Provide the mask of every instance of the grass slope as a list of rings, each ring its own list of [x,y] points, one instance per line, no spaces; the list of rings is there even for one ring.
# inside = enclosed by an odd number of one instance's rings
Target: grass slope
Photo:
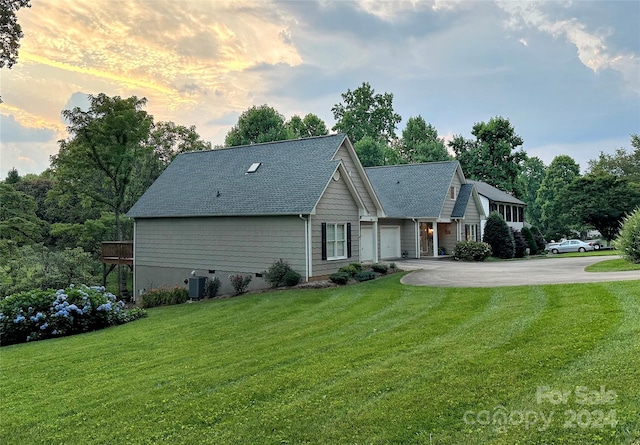
[[[640,270],[640,264],[635,264],[630,262],[623,258],[618,258],[616,259],[606,260],[591,265],[586,267],[584,271],[591,272],[604,272],[623,271],[627,271]]]
[[[149,310],[149,317],[130,324],[80,336],[0,348],[0,443],[23,444],[340,444],[372,443],[475,444],[554,443],[575,444],[626,444],[640,441],[640,282],[630,282],[481,289],[420,288],[400,285],[399,275],[336,289],[277,292]],[[618,393],[614,405],[579,405],[575,390],[579,385],[598,392],[602,386]],[[536,390],[543,386],[570,393],[567,404],[537,403]],[[540,420],[531,424],[519,423],[521,414],[553,416],[546,430]],[[482,411],[494,416],[500,410],[511,416],[506,423],[485,423]],[[614,413],[618,424],[598,429],[599,410],[608,415]],[[579,414],[570,429],[571,409]]]

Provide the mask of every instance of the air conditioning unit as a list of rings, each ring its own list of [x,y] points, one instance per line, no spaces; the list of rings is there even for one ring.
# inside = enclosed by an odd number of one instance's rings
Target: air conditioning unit
[[[196,276],[194,277],[190,277],[188,285],[189,287],[189,297],[192,299],[199,299],[204,297],[206,293],[206,288],[205,290],[206,282],[206,277]]]

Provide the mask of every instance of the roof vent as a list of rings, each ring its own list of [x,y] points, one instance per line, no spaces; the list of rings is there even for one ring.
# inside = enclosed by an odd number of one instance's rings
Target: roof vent
[[[257,171],[257,170],[261,165],[260,161],[255,163],[252,163],[252,164],[249,168],[246,173],[253,173]]]

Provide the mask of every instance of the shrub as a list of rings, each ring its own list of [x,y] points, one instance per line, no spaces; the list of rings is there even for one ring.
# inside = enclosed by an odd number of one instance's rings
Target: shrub
[[[512,235],[514,240],[514,258],[523,258],[526,253],[527,244],[525,239],[521,232],[511,228]]]
[[[491,247],[488,243],[473,241],[464,241],[457,243],[454,249],[454,257],[456,260],[469,261],[483,261],[489,257],[492,252]]]
[[[299,273],[293,270],[289,270],[284,276],[282,280],[283,284],[286,286],[296,286],[300,281],[302,277]]]
[[[345,273],[352,277],[356,274],[362,270],[362,266],[360,264],[356,263],[352,263],[347,266],[345,266],[341,267],[338,271],[339,272]]]
[[[538,253],[541,253],[545,251],[547,243],[544,237],[538,228],[532,226],[531,230],[532,234],[533,234]]]
[[[66,288],[57,290],[36,290],[18,293],[0,300],[0,346],[71,335],[91,331],[128,322],[146,316],[146,312],[141,309],[125,310],[123,301],[116,301],[116,297],[101,287],[77,286],[71,285]]]
[[[285,277],[289,272],[293,272],[293,269],[288,265],[289,264],[281,259],[272,264],[268,270],[263,272],[264,279],[274,288],[275,288],[284,284]]]
[[[500,214],[494,211],[489,216],[486,223],[484,231],[483,240],[492,246],[492,256],[503,259],[509,259],[514,257],[515,251],[515,243],[510,228]]]
[[[350,274],[343,272],[338,272],[334,273],[329,276],[330,281],[331,281],[336,284],[341,285],[347,284],[349,280],[350,276]]]
[[[640,207],[623,219],[620,232],[614,243],[615,248],[621,251],[624,258],[632,263],[640,264]]]
[[[165,288],[153,289],[142,295],[142,308],[148,308],[166,305],[182,304],[189,300],[189,294],[187,289],[177,287],[169,289]]]
[[[524,237],[526,244],[530,251],[530,255],[536,255],[538,252],[538,247],[533,234],[530,228],[526,227],[524,227],[521,231],[523,237]]]
[[[394,269],[396,269],[396,264],[395,262],[391,262],[389,266],[389,268]]]
[[[375,263],[371,265],[372,270],[378,273],[382,274],[386,274],[388,270],[388,266],[384,264],[376,263]]]
[[[221,280],[217,277],[212,278],[214,279],[207,279],[206,286],[206,295],[210,298],[214,298],[217,294],[221,285]]]
[[[360,282],[365,281],[372,280],[376,278],[376,273],[372,271],[361,271],[363,272],[359,272],[354,275],[354,279]]]
[[[229,275],[229,279],[234,289],[234,295],[239,295],[245,293],[252,279],[252,275],[248,275],[245,277],[239,274],[235,275]]]

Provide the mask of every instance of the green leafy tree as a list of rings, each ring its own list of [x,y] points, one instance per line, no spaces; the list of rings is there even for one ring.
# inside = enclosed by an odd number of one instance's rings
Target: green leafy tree
[[[0,220],[0,239],[5,246],[14,245],[30,244],[40,242],[46,229],[46,223],[39,219],[36,213],[37,207],[35,200],[28,195],[17,190],[9,184],[0,183]]]
[[[225,140],[225,146],[236,146],[284,140],[289,139],[289,133],[285,125],[285,118],[273,108],[265,104],[257,107],[253,106],[241,114],[236,125],[227,134]]]
[[[401,157],[409,163],[415,163],[441,161],[451,160],[451,156],[447,150],[445,144],[444,139],[439,137],[436,129],[431,124],[427,124],[421,116],[409,118],[402,133],[401,152]]]
[[[627,178],[631,182],[640,183],[640,136],[634,133],[631,137],[631,145],[634,150],[628,151],[623,148],[617,149],[613,155],[608,154],[601,152],[598,159],[589,161],[588,172],[596,175],[601,174],[610,174],[619,177]]]
[[[6,184],[14,185],[18,183],[19,182],[21,178],[19,174],[17,169],[15,167],[11,169],[10,169],[4,182]]]
[[[328,134],[328,130],[324,121],[314,114],[310,113],[301,118],[300,116],[295,115],[286,123],[286,127],[289,133],[289,138],[293,139],[320,136]]]
[[[525,151],[519,148],[523,145],[523,139],[518,135],[508,119],[499,116],[490,119],[488,123],[482,122],[474,124],[471,134],[477,138],[470,141],[458,135],[449,143],[455,154],[456,159],[460,162],[464,172],[469,178],[485,182],[518,197],[522,195],[517,179],[522,169],[523,164],[527,157]]]
[[[574,179],[580,175],[580,169],[578,164],[569,155],[559,155],[554,158],[547,169],[537,194],[536,203],[541,209],[541,225],[544,233],[547,239],[559,239],[563,237],[570,236],[571,232],[572,220],[568,214],[568,210],[560,198],[563,191]]]
[[[515,253],[515,241],[511,229],[507,224],[501,215],[497,212],[491,212],[486,222],[483,235],[483,241],[489,244],[492,249],[492,256],[503,259],[509,259],[514,257]]]
[[[533,225],[540,225],[541,217],[541,210],[540,203],[536,201],[537,195],[545,175],[546,167],[540,158],[536,157],[530,157],[524,161],[522,170],[518,178],[518,181],[523,194],[521,198],[527,205],[525,210],[526,214],[526,220]]]
[[[0,37],[2,45],[0,51],[0,68],[6,67],[11,68],[17,62],[18,56],[18,51],[20,46],[19,42],[23,35],[22,29],[17,20],[16,12],[23,7],[30,8],[30,0],[3,0],[0,4]]]
[[[61,113],[68,122],[69,139],[60,141],[60,152],[52,158],[52,166],[57,179],[56,187],[71,191],[80,196],[107,207],[114,213],[116,225],[115,240],[121,240],[120,220],[121,214],[127,210],[126,206],[127,198],[137,158],[148,149],[145,145],[152,125],[152,117],[142,110],[146,103],[146,99],[139,99],[134,96],[124,99],[117,96],[112,98],[102,94],[89,96],[90,107],[87,112],[77,107],[71,110],[65,110]]]
[[[640,207],[633,212],[631,214],[624,218],[619,236],[616,240],[615,243],[616,248],[621,251],[625,259],[633,263],[640,264]]]
[[[523,237],[524,237],[526,244],[530,251],[531,256],[532,255],[536,255],[538,252],[538,247],[534,237],[533,233],[530,228],[525,226],[521,231]]]
[[[370,83],[364,82],[361,86],[352,91],[348,89],[342,96],[342,103],[335,104],[331,110],[336,121],[333,130],[348,135],[351,141],[355,144],[366,136],[370,137],[375,140],[383,140],[387,144],[396,137],[395,128],[401,120],[401,116],[393,111],[393,93],[376,94]]]
[[[381,141],[373,138],[369,136],[365,136],[354,145],[354,148],[363,166],[366,167],[380,166],[385,165],[386,145]]]
[[[581,223],[592,227],[599,231],[608,242],[617,236],[623,217],[633,211],[640,203],[640,184],[631,183],[625,178],[621,178],[608,174],[595,175],[591,174],[581,177],[577,177],[566,187],[561,192],[559,199],[564,205],[572,219]]]

